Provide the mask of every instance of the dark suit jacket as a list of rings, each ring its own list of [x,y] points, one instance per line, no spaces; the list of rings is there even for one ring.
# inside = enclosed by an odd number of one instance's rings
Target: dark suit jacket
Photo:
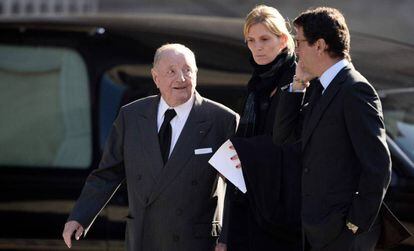
[[[306,237],[313,247],[320,248],[330,243],[346,228],[345,223],[350,221],[359,227],[359,233],[369,231],[377,218],[384,195],[390,181],[391,167],[391,162],[386,140],[381,103],[375,90],[362,75],[350,65],[340,71],[325,91],[319,102],[315,104],[310,97],[310,103],[303,107],[304,118],[301,133],[303,161],[302,184],[302,223]],[[276,130],[287,133],[293,132],[294,124],[301,124],[302,114],[298,111],[301,104],[301,94],[285,92],[282,98],[279,107]]]
[[[76,220],[89,229],[97,215],[110,199],[122,182],[126,180],[128,193],[129,207],[126,230],[126,242],[127,250],[135,251],[212,250],[214,243],[214,239],[211,234],[212,230],[212,222],[218,198],[214,196],[217,173],[207,162],[220,145],[234,133],[238,120],[238,115],[226,107],[202,97],[196,93],[195,102],[185,125],[168,161],[164,167],[161,156],[157,133],[157,111],[160,96],[154,96],[135,101],[121,108],[108,139],[99,168],[93,171],[88,178],[80,196],[68,220]],[[199,148],[212,148],[212,153],[199,155],[195,155],[194,150]]]

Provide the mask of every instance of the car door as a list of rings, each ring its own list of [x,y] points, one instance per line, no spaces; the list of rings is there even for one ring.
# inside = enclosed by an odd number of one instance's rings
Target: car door
[[[86,41],[87,35],[83,32],[67,32],[31,28],[24,30],[11,26],[1,26],[0,55],[0,114],[2,118],[0,134],[0,221],[2,226],[0,230],[0,250],[56,250],[62,247],[61,233],[63,226],[76,198],[79,194],[87,175],[97,164],[99,157],[99,150],[97,146],[97,107],[95,102],[96,96],[91,66],[86,56],[79,49],[80,45]],[[97,219],[94,230],[88,237],[89,241],[83,242],[83,246],[106,248],[106,219],[104,211],[102,216]]]

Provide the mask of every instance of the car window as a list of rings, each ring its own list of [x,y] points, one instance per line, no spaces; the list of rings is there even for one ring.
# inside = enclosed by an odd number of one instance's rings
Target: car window
[[[0,113],[1,119],[0,142],[0,166],[29,167],[50,167],[87,168],[91,165],[92,153],[90,107],[87,70],[84,61],[77,52],[66,48],[41,47],[33,46],[18,46],[0,45]]]
[[[383,109],[386,127],[388,134],[403,152],[409,157],[412,162],[414,162],[414,97],[413,99],[414,92],[414,88],[403,88],[399,89],[393,89],[380,91],[379,94],[382,98]]]

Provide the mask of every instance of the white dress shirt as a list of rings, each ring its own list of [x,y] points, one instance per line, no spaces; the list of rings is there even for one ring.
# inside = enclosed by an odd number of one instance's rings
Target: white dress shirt
[[[342,59],[333,65],[324,72],[319,79],[324,89],[323,88],[322,95],[326,89],[339,72],[339,71],[345,67],[349,64],[349,61],[345,59]]]
[[[170,107],[161,96],[160,101],[158,106],[157,121],[158,133],[164,120],[164,114],[167,109],[174,109],[177,115],[172,119],[170,123],[172,128],[171,143],[169,156],[171,154],[178,139],[187,120],[190,112],[192,108],[194,101],[194,94],[188,101],[178,106],[174,107]]]
[[[333,65],[324,72],[319,79],[324,89],[323,88],[322,95],[326,89],[335,77],[339,72],[342,69],[349,64],[349,61],[345,59],[342,59]],[[293,91],[293,83],[290,83],[288,91],[291,92],[299,92],[304,93],[306,90],[306,88],[302,90],[297,90]]]

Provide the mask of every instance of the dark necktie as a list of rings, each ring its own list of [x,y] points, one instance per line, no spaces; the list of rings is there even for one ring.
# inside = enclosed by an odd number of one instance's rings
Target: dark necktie
[[[316,82],[312,83],[315,85],[314,94],[312,96],[312,101],[314,107],[317,104],[321,97],[323,92],[324,88],[319,80],[320,79],[314,81]]]
[[[161,152],[164,163],[164,164],[167,162],[169,155],[171,143],[172,132],[172,128],[170,122],[176,115],[176,113],[174,109],[169,109],[165,112],[164,116],[164,120],[161,126],[158,134]]]
[[[314,85],[313,93],[312,93],[309,101],[310,109],[309,113],[308,118],[310,118],[314,112],[319,101],[322,95],[324,88],[319,80],[319,79],[312,81],[312,83],[310,84]]]

